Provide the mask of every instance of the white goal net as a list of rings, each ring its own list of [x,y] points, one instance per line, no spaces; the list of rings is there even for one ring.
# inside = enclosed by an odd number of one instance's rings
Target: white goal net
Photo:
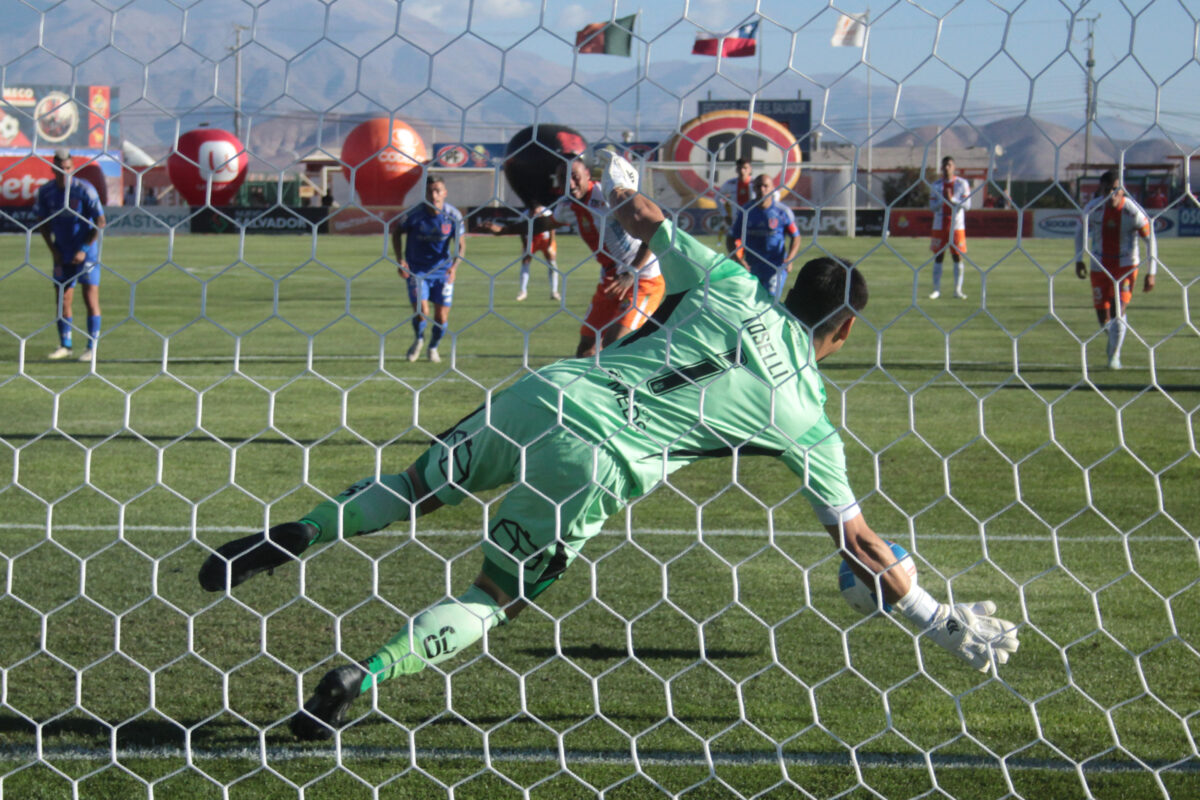
[[[1199,359],[1196,181],[1199,7],[1184,0],[1069,2],[703,2],[288,0],[21,0],[4,6],[0,60],[0,797],[380,798],[1200,797]],[[400,474],[437,437],[531,371],[574,355],[595,285],[596,259],[572,227],[559,230],[556,266],[536,252],[526,280],[517,236],[492,236],[488,221],[515,222],[526,204],[503,174],[507,142],[533,124],[569,126],[590,145],[624,151],[672,221],[723,253],[727,223],[718,190],[743,158],[774,180],[801,236],[796,265],[831,253],[855,263],[871,295],[844,348],[821,363],[827,415],[844,443],[849,483],[871,528],[913,554],[921,586],[942,602],[992,601],[1020,630],[1020,651],[987,674],[969,670],[894,613],[862,616],[838,592],[839,555],[792,471],[746,447],[674,472],[613,514],[556,583],[515,619],[452,656],[367,689],[331,739],[298,742],[289,723],[329,670],[364,660],[423,612],[464,593],[480,570],[481,546],[511,490],[469,492],[463,504],[374,533],[324,543],[239,587],[205,592],[196,574],[218,546],[303,516],[363,477]],[[393,251],[392,227],[401,209],[421,202],[426,181],[395,201],[366,200],[367,169],[349,156],[351,131],[377,118],[411,126],[467,231],[443,339],[432,320],[420,329]],[[1146,214],[1157,245],[1128,286],[1076,272],[1075,223],[1109,170]],[[961,264],[932,252],[943,157],[969,182]],[[62,148],[97,194],[38,207]],[[47,238],[48,218],[81,223],[81,282]],[[183,164],[202,174],[197,202],[171,164],[192,131],[203,144]],[[667,377],[694,388],[710,377],[694,365]],[[92,269],[88,220],[107,220]],[[425,653],[447,655],[455,630],[443,628]],[[1115,291],[1126,306],[1105,324],[1102,300]],[[218,199],[222,170],[245,179]],[[213,131],[237,138],[225,154]]]

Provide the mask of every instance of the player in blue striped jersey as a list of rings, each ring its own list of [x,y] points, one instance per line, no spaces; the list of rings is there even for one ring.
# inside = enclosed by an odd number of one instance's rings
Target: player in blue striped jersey
[[[731,233],[735,238],[735,258],[753,274],[774,298],[781,299],[792,264],[800,249],[801,239],[792,211],[776,199],[773,181],[769,175],[761,174],[754,179],[752,187],[755,199],[738,210]]]
[[[425,201],[407,211],[397,222],[393,232],[393,243],[400,277],[406,281],[409,299],[414,310],[413,325],[415,339],[407,354],[408,361],[417,361],[424,344],[426,328],[432,320],[428,356],[431,362],[440,362],[439,344],[445,333],[453,297],[453,287],[457,266],[465,254],[465,229],[462,215],[457,208],[446,202],[447,192],[444,180],[432,175],[426,180]],[[429,309],[431,301],[434,307],[432,318]]]
[[[38,227],[52,255],[55,286],[55,309],[60,346],[48,356],[56,360],[70,357],[72,353],[72,311],[75,283],[80,283],[87,312],[87,346],[79,361],[92,361],[101,325],[101,312],[99,300],[100,267],[99,258],[100,233],[106,223],[103,207],[96,189],[86,180],[72,174],[74,164],[69,150],[60,147],[53,156],[54,180],[39,187],[33,208],[39,221]]]

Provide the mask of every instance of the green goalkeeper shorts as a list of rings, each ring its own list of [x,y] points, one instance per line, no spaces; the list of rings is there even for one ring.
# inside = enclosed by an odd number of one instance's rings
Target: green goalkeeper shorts
[[[487,537],[484,543],[485,569],[498,582],[509,595],[531,597],[528,589],[558,577],[579,553],[585,543],[600,531],[604,522],[627,502],[631,485],[627,472],[604,448],[588,442],[559,422],[558,414],[521,396],[521,391],[558,391],[555,386],[518,386],[497,395],[436,440],[416,464],[433,494],[446,505],[457,505],[471,495],[512,484],[487,510]]]

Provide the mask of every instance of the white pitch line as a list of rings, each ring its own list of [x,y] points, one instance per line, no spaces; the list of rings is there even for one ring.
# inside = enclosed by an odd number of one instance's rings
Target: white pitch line
[[[99,525],[55,524],[50,526],[55,531],[88,532],[114,532],[122,530],[130,532],[190,533],[193,529],[187,526],[129,525]],[[739,529],[707,529],[702,532],[703,537],[769,538],[766,530]],[[416,538],[461,537],[482,537],[481,530],[418,529]],[[1048,535],[1020,534],[986,534],[985,538],[990,541],[1019,542],[1051,542],[1055,539]],[[697,530],[644,528],[631,531],[632,536],[675,536],[698,537]],[[234,526],[206,526],[194,529],[197,534],[212,533],[246,534],[261,531],[262,527]],[[978,541],[980,536],[972,534],[950,534],[924,533],[918,535],[919,540],[938,541]],[[1125,538],[1118,534],[1107,536],[1059,536],[1058,541],[1067,543],[1078,542],[1115,543]],[[773,535],[777,538],[801,538],[828,539],[828,532],[776,530]],[[1177,536],[1131,536],[1130,540],[1136,542],[1191,542],[1191,537],[1181,534]],[[0,530],[46,530],[46,525],[31,523],[0,523]],[[368,534],[372,538],[392,537],[409,538],[411,531],[396,529]],[[907,534],[883,533],[883,537],[903,542],[908,540]],[[626,537],[625,531],[602,531],[598,536],[609,537]]]
[[[871,365],[871,369],[890,371],[916,369],[953,371],[954,367],[991,368],[995,371],[1007,373],[1009,378],[1016,378],[1019,374],[1034,383],[1038,383],[1037,377],[1013,371],[1011,362],[954,359],[948,370],[942,361],[893,362]],[[242,354],[237,359],[246,362],[289,362],[306,361],[310,358],[305,354],[278,353],[274,354]],[[353,361],[378,361],[378,353],[356,353],[352,354],[337,354],[313,355],[312,360],[316,362]],[[1024,362],[1017,365],[1017,369],[1072,371],[1080,369],[1080,362],[1062,363]],[[219,355],[206,356],[168,356],[168,363],[199,363],[223,360],[233,361],[233,357],[223,358]],[[136,357],[132,358],[103,358],[100,363],[107,364],[155,364],[161,362],[161,358]],[[1200,368],[1184,365],[1157,365],[1156,371],[1200,374]],[[479,358],[471,353],[455,352],[458,359]],[[529,355],[522,352],[511,354],[512,360],[519,360]],[[960,381],[944,378],[947,382],[957,385]],[[833,372],[841,373],[834,364]],[[894,381],[880,380],[885,385]],[[40,361],[32,358],[28,361]]]
[[[859,765],[869,769],[895,768],[927,770],[924,756],[912,753],[858,753],[853,760],[849,754],[810,752],[781,754],[769,751],[714,753],[711,760],[700,754],[669,750],[638,751],[638,760],[643,764],[696,767],[772,766],[776,765],[826,767]],[[288,746],[263,748],[203,748],[187,750],[173,747],[128,747],[115,750],[116,760],[188,760],[197,761],[242,760],[267,764],[304,759],[383,760],[408,763],[414,754],[410,749],[356,746],[331,747]],[[984,756],[933,755],[929,758],[936,769],[994,769],[1003,764],[1009,771],[1044,771],[1076,773],[1077,765],[1060,760],[1023,758],[996,759]],[[61,747],[0,746],[0,762],[14,760],[31,762],[43,759],[112,762],[114,751],[73,746]],[[1081,767],[1086,774],[1145,773],[1194,773],[1200,770],[1200,762],[1193,758],[1181,762],[1155,762],[1142,763],[1119,760],[1089,761]],[[612,750],[569,750],[562,752],[567,764],[631,765],[634,759],[630,753]],[[492,762],[525,763],[558,763],[558,751],[493,747],[487,754]],[[416,759],[484,762],[484,751],[462,748],[416,749]]]

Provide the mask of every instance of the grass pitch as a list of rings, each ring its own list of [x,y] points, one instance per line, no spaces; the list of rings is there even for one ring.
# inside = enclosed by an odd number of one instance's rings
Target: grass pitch
[[[915,553],[922,582],[939,596],[997,600],[1002,616],[1021,621],[1022,649],[996,680],[967,671],[894,620],[858,618],[838,597],[833,550],[785,468],[763,459],[709,461],[684,470],[616,518],[539,605],[462,657],[361,699],[338,748],[297,745],[284,724],[327,668],[370,653],[419,609],[463,588],[478,568],[484,498],[384,533],[335,544],[221,597],[202,593],[194,579],[207,547],[300,514],[361,476],[403,469],[428,440],[522,373],[572,353],[597,271],[575,237],[560,236],[565,302],[549,301],[544,269],[535,264],[529,301],[516,303],[516,239],[473,238],[455,290],[452,357],[439,365],[403,359],[412,337],[403,287],[376,237],[112,237],[104,243],[104,334],[95,366],[43,360],[56,345],[47,257],[39,239],[0,238],[0,547],[7,581],[0,599],[0,792],[19,798],[98,797],[289,798],[426,798],[587,797],[909,797],[935,791],[958,798],[1198,796],[1198,544],[1200,468],[1194,429],[1200,394],[1195,247],[1191,239],[1163,239],[1158,290],[1134,297],[1122,372],[1107,371],[1087,285],[1074,277],[1069,241],[972,240],[965,300],[927,301],[930,265],[924,239],[809,241],[802,260],[827,250],[861,261],[872,299],[847,348],[826,363],[830,417],[843,426],[852,478],[872,527]]]

